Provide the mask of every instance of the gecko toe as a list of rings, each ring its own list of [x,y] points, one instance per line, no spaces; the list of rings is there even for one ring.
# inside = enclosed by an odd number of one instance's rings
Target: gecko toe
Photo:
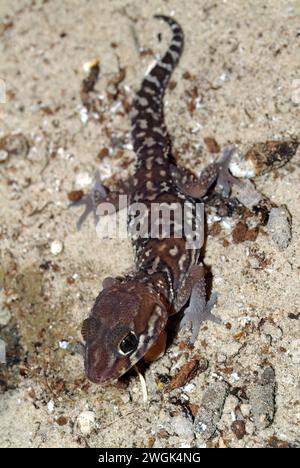
[[[95,183],[93,189],[87,194],[78,201],[70,203],[67,208],[71,208],[81,206],[85,207],[84,211],[79,218],[76,224],[77,230],[79,231],[84,222],[88,218],[91,213],[93,214],[94,220],[96,226],[100,218],[97,214],[97,207],[100,203],[105,201],[107,196],[107,191],[102,184],[99,171],[97,171],[95,175]]]
[[[200,290],[196,284],[193,289],[189,306],[184,310],[184,316],[181,321],[180,326],[182,328],[189,324],[192,329],[192,335],[190,341],[193,344],[196,340],[198,336],[201,324],[205,321],[211,321],[218,324],[222,324],[222,320],[218,317],[212,314],[212,310],[216,302],[217,298],[217,293],[212,293],[211,298],[206,302],[204,296],[199,294]]]
[[[231,191],[231,188],[234,186],[241,188],[244,186],[243,181],[236,178],[230,173],[229,168],[230,161],[232,156],[235,151],[234,147],[230,148],[227,148],[223,151],[221,156],[217,162],[219,168],[219,172],[217,180],[217,189],[221,192],[224,197],[228,197]]]

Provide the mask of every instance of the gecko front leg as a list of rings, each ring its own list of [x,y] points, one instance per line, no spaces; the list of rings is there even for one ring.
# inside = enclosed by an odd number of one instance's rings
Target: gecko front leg
[[[209,320],[219,324],[222,323],[221,319],[211,313],[217,298],[217,293],[212,293],[211,297],[207,302],[206,297],[206,286],[204,269],[202,265],[194,265],[191,269],[188,275],[180,288],[175,301],[175,310],[179,311],[187,302],[189,299],[189,305],[184,311],[184,315],[180,323],[181,328],[191,324],[192,332],[191,343],[194,343],[197,338],[199,331],[202,322]]]
[[[126,183],[124,182],[119,184],[119,191],[111,191],[106,187],[102,184],[99,172],[97,170],[95,177],[95,183],[93,188],[90,192],[85,195],[78,201],[70,203],[68,207],[74,207],[83,206],[85,207],[84,211],[77,221],[76,226],[79,231],[82,225],[90,214],[93,214],[95,224],[96,226],[99,220],[99,216],[97,213],[97,209],[100,204],[105,203],[113,205],[113,209],[118,211],[123,207],[118,204],[120,200],[119,196],[125,192],[129,192],[132,185],[131,179]]]

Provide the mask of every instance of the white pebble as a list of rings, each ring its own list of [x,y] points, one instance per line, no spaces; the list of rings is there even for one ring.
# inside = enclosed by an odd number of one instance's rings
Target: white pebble
[[[188,419],[180,415],[176,416],[174,416],[171,420],[171,426],[173,430],[177,433],[177,435],[185,439],[186,442],[194,438],[194,433],[193,426],[192,422]]]
[[[49,413],[53,413],[55,406],[53,400],[50,400],[47,405],[47,408]]]
[[[230,162],[229,166],[230,170],[235,177],[240,178],[240,177],[245,178],[251,178],[255,176],[255,171],[254,167],[252,167],[250,162],[244,159],[242,155],[237,151],[235,151],[232,156]]]
[[[69,345],[69,342],[65,341],[59,341],[59,347],[62,349],[67,349]]]
[[[297,340],[292,341],[290,349],[288,350],[289,354],[291,357],[293,364],[298,365],[300,364],[300,339],[295,339]]]
[[[4,309],[0,309],[0,326],[6,326],[9,322],[11,318],[11,314],[9,310],[6,308],[2,308]]]
[[[117,102],[110,108],[110,112],[115,113],[121,110],[122,108],[122,103],[119,101]]]
[[[240,405],[240,408],[243,416],[245,417],[249,417],[251,409],[251,405],[247,404],[244,404],[244,403]]]
[[[232,378],[230,379],[232,382],[236,382],[240,380],[240,378],[237,373],[232,373],[230,377]]]
[[[0,364],[5,364],[6,362],[6,343],[2,340],[0,338]]]
[[[83,411],[78,417],[76,421],[76,426],[79,431],[84,435],[89,435],[95,426],[95,416],[94,412],[90,411]]]
[[[188,393],[192,392],[195,388],[195,384],[189,383],[190,384],[186,384],[183,389],[186,393]]]
[[[54,255],[58,255],[62,252],[63,248],[63,243],[60,241],[58,240],[56,240],[52,242],[50,248],[52,254]]]
[[[90,60],[89,61],[84,63],[82,67],[82,68],[85,73],[89,73],[91,70],[93,68],[98,65],[99,65],[99,59],[94,58]]]
[[[233,227],[233,221],[231,220],[226,219],[228,220],[226,220],[224,219],[221,221],[221,225],[224,230],[231,232],[231,231]]]
[[[4,302],[4,297],[1,289],[0,291],[0,326],[6,326],[9,322],[11,318],[11,314]]]
[[[92,184],[92,178],[89,173],[85,172],[81,172],[83,173],[79,173],[76,178],[76,186],[79,188],[84,188]]]
[[[1,150],[0,153],[0,162],[6,161],[8,157],[8,152],[4,150]]]
[[[86,107],[80,107],[79,109],[79,113],[81,122],[85,125],[87,122],[89,118],[88,111]]]

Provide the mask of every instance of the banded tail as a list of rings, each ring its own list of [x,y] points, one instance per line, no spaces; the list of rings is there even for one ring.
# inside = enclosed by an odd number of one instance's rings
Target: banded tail
[[[167,131],[164,123],[163,106],[163,99],[166,88],[172,74],[180,58],[184,44],[184,34],[179,24],[173,19],[167,16],[160,15],[156,15],[155,18],[160,19],[167,23],[171,28],[173,34],[170,46],[161,60],[159,60],[144,79],[140,88],[135,98],[131,115],[132,133],[133,143],[135,152],[139,155],[143,150],[152,149],[156,147],[168,147],[168,141]]]

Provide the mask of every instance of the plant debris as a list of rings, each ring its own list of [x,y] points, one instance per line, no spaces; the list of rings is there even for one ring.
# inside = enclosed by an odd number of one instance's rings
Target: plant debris
[[[197,354],[191,359],[183,365],[177,373],[171,380],[167,386],[167,390],[170,391],[183,386],[195,377],[198,373],[202,373],[206,371],[208,367],[208,361],[201,356]]]

